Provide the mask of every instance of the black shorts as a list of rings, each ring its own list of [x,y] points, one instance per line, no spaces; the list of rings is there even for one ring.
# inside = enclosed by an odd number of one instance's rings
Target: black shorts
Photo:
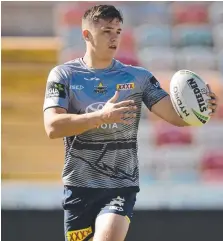
[[[138,191],[137,187],[130,188],[110,189],[103,189],[81,188],[68,186],[64,186],[64,193],[63,205],[64,213],[64,221],[65,241],[86,241],[94,236],[95,227],[95,221],[97,216],[106,213],[115,213],[126,217],[129,223],[133,215],[133,208],[135,204],[136,199],[136,195]]]

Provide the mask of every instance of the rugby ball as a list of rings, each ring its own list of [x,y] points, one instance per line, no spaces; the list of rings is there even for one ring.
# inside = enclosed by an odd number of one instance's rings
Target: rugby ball
[[[191,126],[201,126],[207,123],[210,119],[209,113],[212,111],[206,106],[208,105],[207,100],[211,98],[207,94],[209,90],[205,83],[198,75],[191,71],[187,70],[178,70],[173,76],[170,82],[170,95],[173,106],[175,110],[181,118]]]

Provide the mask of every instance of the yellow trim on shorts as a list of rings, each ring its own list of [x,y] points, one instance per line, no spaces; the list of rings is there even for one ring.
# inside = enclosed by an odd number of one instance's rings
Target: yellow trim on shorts
[[[129,223],[131,223],[131,220],[130,219],[127,215],[125,216]]]

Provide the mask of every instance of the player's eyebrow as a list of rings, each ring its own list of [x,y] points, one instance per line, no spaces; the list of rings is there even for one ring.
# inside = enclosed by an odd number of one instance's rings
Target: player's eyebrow
[[[111,27],[102,27],[103,31],[105,29],[113,30],[115,28]],[[121,31],[123,30],[120,28],[116,30]]]

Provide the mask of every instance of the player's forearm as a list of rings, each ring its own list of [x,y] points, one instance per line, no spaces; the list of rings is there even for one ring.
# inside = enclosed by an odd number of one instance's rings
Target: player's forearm
[[[158,102],[153,106],[152,107],[152,112],[163,119],[164,120],[173,125],[180,127],[189,126],[177,113],[174,108],[171,101],[170,96],[166,96]]]
[[[57,114],[53,117],[48,125],[47,124],[48,128],[46,128],[47,132],[48,135],[50,139],[62,138],[63,137],[77,135],[94,128],[102,124],[101,116],[99,111],[98,111],[90,113],[78,115],[76,114]]]

